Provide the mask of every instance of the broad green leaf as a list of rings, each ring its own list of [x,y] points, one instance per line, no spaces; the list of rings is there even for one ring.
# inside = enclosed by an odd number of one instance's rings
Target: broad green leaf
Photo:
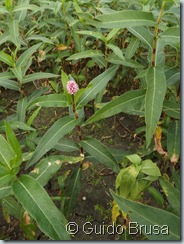
[[[111,49],[114,53],[116,55],[120,58],[120,59],[125,60],[125,59],[121,50],[119,47],[112,44],[107,44],[107,47]]]
[[[11,40],[15,45],[17,48],[20,48],[19,29],[19,25],[18,20],[14,19],[10,19],[12,20],[9,20],[8,24],[9,28],[9,31],[11,36]]]
[[[2,201],[2,207],[6,209],[7,212],[11,215],[12,215],[19,220],[21,220],[23,216],[24,210],[20,204],[21,203],[19,203],[11,196],[9,196],[5,198]]]
[[[68,105],[65,95],[61,94],[49,94],[51,95],[46,95],[36,98],[29,103],[28,104],[27,108],[32,107],[30,106],[34,105],[42,107],[67,107]]]
[[[118,68],[117,66],[114,66],[108,69],[104,72],[92,80],[88,85],[87,89],[85,89],[85,90],[80,97],[77,103],[77,108],[79,108],[85,105],[91,100],[95,98],[96,96],[107,84],[114,76],[115,75]]]
[[[30,58],[33,53],[39,48],[41,44],[40,43],[32,46],[22,53],[16,62],[16,66],[24,67],[26,65]]]
[[[80,149],[79,145],[70,139],[64,138],[63,138],[55,144],[54,149],[58,150],[59,151],[68,152],[79,151]]]
[[[10,185],[6,185],[4,186],[0,186],[0,199],[3,199],[9,195],[10,195],[10,194],[12,190],[12,186]]]
[[[140,157],[141,156],[139,156],[136,154],[131,154],[133,155],[129,155],[125,156],[124,160],[125,162],[127,158],[129,162],[130,161],[132,164],[139,165],[140,165],[141,161],[142,161]]]
[[[0,164],[4,165],[7,169],[11,169],[12,168],[11,165],[11,160],[15,158],[16,156],[16,155],[9,144],[7,142],[4,137],[0,134]]]
[[[105,105],[100,109],[92,116],[86,121],[84,125],[86,125],[99,120],[107,118],[122,112],[129,113],[133,114],[137,108],[141,106],[144,100],[145,96],[145,91],[143,90],[132,90],[134,91],[129,91],[111,101]]]
[[[22,71],[20,66],[16,66],[18,67],[11,68],[12,73],[13,73],[19,82],[22,83],[23,76]]]
[[[11,79],[16,77],[11,73],[13,72],[3,72],[1,73],[0,74],[0,82],[2,80],[6,80]]]
[[[69,235],[66,230],[66,220],[62,213],[58,210],[47,193],[44,189],[36,180],[31,177],[27,175],[21,175],[19,179],[13,183],[13,188],[14,194],[17,199],[28,212],[36,221],[38,226],[41,230],[43,232],[53,240],[68,240],[70,239]]]
[[[159,203],[159,205],[163,207],[164,203],[164,199],[162,195],[159,190],[154,187],[150,186],[147,188],[148,193]]]
[[[166,91],[166,80],[164,71],[159,67],[150,67],[148,70],[146,78],[147,82],[147,88],[145,100],[145,112],[146,132],[146,146],[149,147],[152,138],[156,127],[161,115],[163,103]]]
[[[16,121],[10,121],[9,124],[10,125],[12,129],[19,129],[27,131],[35,131],[37,130],[28,125],[23,122],[15,120]]]
[[[10,66],[13,66],[13,61],[12,57],[8,54],[2,51],[0,51],[0,61],[4,62],[5,63]]]
[[[163,32],[160,34],[160,38],[162,42],[164,42],[168,44],[175,44],[180,42],[180,27],[170,27],[168,28]]]
[[[15,134],[10,126],[7,122],[5,122],[6,136],[8,142],[11,146],[16,155],[16,164],[20,164],[22,161],[22,150],[19,142],[16,136],[15,135]]]
[[[146,12],[135,10],[126,10],[122,11],[117,11],[113,13],[100,15],[95,18],[100,21],[97,25],[98,27],[111,29],[118,28],[124,28],[142,26],[155,26],[156,22],[155,21],[152,13],[150,12]]]
[[[142,161],[142,162],[141,166],[142,164],[141,172],[145,174],[150,176],[154,176],[158,177],[162,175],[161,174],[159,168],[156,164],[157,163],[153,163],[150,159],[149,159]]]
[[[137,38],[131,38],[130,42],[127,48],[126,49],[125,54],[125,58],[127,59],[131,59],[133,57],[139,46],[140,42]]]
[[[133,186],[129,195],[128,199],[135,200],[135,201],[142,200],[142,194],[145,190],[151,183],[152,182],[142,179],[136,179],[136,180]]]
[[[30,10],[37,11],[41,8],[36,5],[32,4],[21,4],[19,5],[14,7],[13,12],[15,12],[25,10]]]
[[[143,66],[137,62],[131,59],[127,59],[123,60],[116,55],[109,55],[108,59],[106,60],[110,63],[111,63],[125,66],[133,68],[142,68]]]
[[[174,163],[174,164],[178,162],[180,154],[180,137],[181,133],[180,129],[180,125],[179,121],[175,120],[175,122],[174,120],[170,126],[169,125],[167,136],[167,149],[169,157],[172,163]]]
[[[128,30],[140,40],[148,46],[146,47],[150,47],[148,48],[152,49],[153,43],[153,36],[151,32],[143,26],[138,26],[140,27],[136,27],[128,28]]]
[[[43,186],[45,186],[48,182],[56,173],[61,167],[64,162],[76,163],[82,160],[82,158],[80,157],[74,157],[57,155],[53,155],[53,156],[48,157],[41,160],[30,173],[29,175],[34,178]]]
[[[165,100],[163,104],[163,111],[169,116],[176,119],[180,119],[180,104],[172,101],[167,101]]]
[[[19,100],[17,106],[17,120],[21,122],[25,123],[26,115],[27,99],[27,97],[25,97],[20,99]]]
[[[136,166],[136,167],[133,165],[129,165],[131,166],[121,169],[117,177],[116,178],[116,189],[119,195],[123,196],[121,197],[129,198],[131,192],[134,186],[137,179],[139,173],[141,169],[141,166]]]
[[[178,73],[175,73],[167,79],[167,86],[175,84],[176,82],[180,80],[180,72],[176,72]]]
[[[80,121],[72,117],[65,117],[56,121],[47,131],[39,142],[33,155],[29,162],[28,161],[27,167],[29,167],[35,163],[44,155],[51,149],[52,149],[59,140],[64,136],[73,130],[75,127]]]
[[[20,87],[19,87],[18,83],[12,80],[1,80],[1,77],[0,79],[0,86],[4,87],[5,88],[17,91],[19,91]]]
[[[133,223],[130,227],[132,226],[132,229],[129,228],[129,233],[139,233],[139,226],[142,225],[147,227],[147,229],[151,227],[159,227],[155,229],[160,229],[160,232],[156,231],[154,231],[158,233],[156,234],[152,233],[146,235],[149,240],[160,240],[158,241],[165,240],[169,241],[174,240],[180,240],[180,218],[177,216],[164,210],[147,205],[143,205],[143,204],[126,199],[123,198],[117,195],[112,191],[110,191],[114,199],[122,211],[128,214],[130,219],[131,219],[131,223],[135,222],[137,229],[133,228]],[[142,228],[144,234],[146,228]],[[168,234],[167,231],[167,226],[168,228]],[[164,233],[166,234],[162,234],[162,232]]]
[[[78,168],[76,168],[72,173],[72,174],[67,182],[67,186],[65,191],[64,194],[65,199],[64,206],[64,213],[67,218],[69,218],[73,210],[76,205],[78,200],[78,196],[80,192],[82,184],[82,180],[81,182],[82,176],[82,172],[80,167]]]
[[[94,50],[90,49],[92,50],[88,50],[77,53],[72,55],[65,60],[76,60],[86,58],[91,58],[100,56],[104,56],[102,52],[100,51]]]
[[[169,181],[162,178],[159,179],[159,180],[165,195],[166,195],[167,199],[169,202],[169,203],[173,209],[175,213],[179,216],[180,216],[180,191],[173,186]]]
[[[106,40],[106,38],[99,32],[89,31],[85,30],[87,31],[77,31],[76,33],[84,35],[86,35],[94,37],[95,39],[99,39],[103,41],[104,43]]]
[[[5,43],[6,42],[10,39],[10,34],[7,32],[6,32],[1,35],[0,36],[0,45]]]
[[[22,83],[26,83],[37,80],[42,79],[55,78],[59,76],[51,73],[39,72],[37,73],[35,73],[25,76],[25,78],[24,78]]]
[[[119,167],[117,162],[115,158],[108,148],[106,146],[96,139],[92,138],[85,138],[85,139],[81,141],[81,144],[84,149],[91,155],[95,158],[101,163],[112,169],[115,173],[119,172]]]

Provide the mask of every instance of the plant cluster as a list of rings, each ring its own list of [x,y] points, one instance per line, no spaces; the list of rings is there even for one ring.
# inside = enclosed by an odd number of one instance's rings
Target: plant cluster
[[[66,0],[18,0],[0,0],[0,86],[2,94],[6,89],[15,90],[19,97],[16,102],[16,111],[10,115],[5,116],[3,107],[0,103],[0,112],[3,116],[0,126],[0,202],[7,222],[11,215],[18,219],[26,239],[36,239],[36,226],[51,240],[68,240],[72,238],[66,230],[66,225],[76,204],[82,185],[81,181],[83,170],[87,169],[93,161],[99,162],[112,170],[116,177],[115,192],[111,191],[112,199],[112,222],[120,221],[120,216],[124,218],[123,225],[126,230],[129,219],[143,225],[169,225],[169,235],[143,233],[149,240],[180,240],[180,168],[179,164],[180,150],[180,2],[176,0],[134,0],[130,1],[102,0],[89,1],[77,0],[72,1]],[[90,135],[84,136],[83,130],[94,124],[121,113],[139,117],[143,126],[135,129],[135,134],[141,136],[143,143],[141,152],[134,151],[130,154],[123,152],[120,158],[106,145]],[[46,108],[62,108],[67,112],[59,118],[42,134],[34,125],[35,118]],[[58,196],[49,195],[45,186],[55,176],[62,193]],[[155,208],[145,203],[142,195],[148,192],[161,208]],[[62,175],[58,173],[65,164],[75,164],[75,169]],[[109,95],[108,101],[104,99],[111,88],[118,90],[118,96]],[[86,119],[85,111],[93,107],[93,114]],[[52,201],[57,198],[60,202],[59,209]],[[123,83],[127,89],[122,93],[120,88]]]

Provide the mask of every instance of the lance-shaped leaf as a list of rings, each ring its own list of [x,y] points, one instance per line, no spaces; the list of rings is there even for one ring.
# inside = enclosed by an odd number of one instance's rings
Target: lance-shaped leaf
[[[12,150],[11,146],[10,146],[2,135],[0,135],[0,164],[5,166],[7,169],[11,169],[11,163],[10,163],[12,159],[14,159],[16,156],[15,152]]]
[[[36,179],[42,186],[46,185],[48,182],[53,176],[61,167],[64,162],[75,163],[76,163],[82,160],[84,158],[80,157],[74,157],[58,155],[55,155],[42,159],[30,173],[29,175]]]
[[[8,89],[19,91],[20,87],[19,87],[18,83],[12,80],[0,80],[0,86],[1,86]]]
[[[67,186],[64,195],[65,199],[64,206],[64,213],[67,218],[69,218],[73,210],[76,205],[78,197],[79,194],[81,189],[82,183],[81,178],[82,180],[82,172],[80,167],[78,168],[76,168],[72,173],[68,181],[67,182]]]
[[[107,118],[111,116],[115,115],[122,112],[133,114],[136,114],[136,111],[140,113],[140,108],[144,100],[145,96],[145,91],[143,90],[132,90],[134,91],[129,91],[111,101],[105,105],[100,109],[92,116],[86,121],[84,125],[86,125],[99,120],[102,119]]]
[[[93,50],[85,50],[87,51],[83,51],[72,55],[65,60],[76,60],[86,58],[92,58],[102,56],[104,56],[102,52],[101,51]]]
[[[145,100],[145,112],[146,132],[146,146],[149,147],[154,131],[157,125],[158,120],[159,121],[162,110],[163,102],[165,96],[166,90],[166,80],[164,71],[161,68],[157,67],[150,67],[148,70],[146,78],[147,82],[147,88]]]
[[[33,155],[29,162],[28,161],[27,167],[29,167],[35,163],[45,154],[51,149],[52,149],[57,142],[65,135],[72,131],[75,127],[80,121],[72,117],[66,117],[58,120],[50,127],[44,135],[39,142]]]
[[[13,66],[13,61],[12,57],[8,54],[2,51],[0,51],[0,61],[4,62],[5,63],[10,66]]]
[[[164,101],[163,106],[163,111],[169,116],[176,119],[180,119],[180,104],[172,101]]]
[[[119,172],[119,167],[115,157],[113,155],[107,147],[102,143],[96,139],[92,138],[87,138],[82,141],[81,142],[82,147],[92,156],[97,159],[97,161],[105,165],[110,168],[115,172]]]
[[[171,162],[175,163],[179,160],[180,152],[180,137],[181,133],[180,129],[180,125],[179,121],[175,120],[175,122],[174,120],[170,126],[169,125],[167,136],[167,149],[169,157],[171,161]]]
[[[13,187],[14,194],[17,199],[28,212],[36,221],[39,228],[48,236],[53,240],[66,240],[70,239],[68,232],[66,230],[66,220],[62,213],[58,210],[47,193],[44,189],[36,180],[31,177],[27,175],[22,175],[18,180],[14,182]]]
[[[107,47],[113,51],[115,55],[117,55],[120,59],[125,60],[125,59],[121,50],[119,47],[112,44],[108,44]]]
[[[35,45],[34,45],[29,48],[24,52],[23,52],[16,62],[16,66],[24,67],[30,59],[31,55],[39,48],[41,44],[40,43]]]
[[[140,42],[136,37],[132,37],[128,46],[126,49],[125,54],[125,58],[127,59],[131,59],[133,57],[137,50],[139,46]]]
[[[122,211],[128,214],[131,221],[132,225],[128,225],[133,229],[129,229],[129,233],[139,233],[139,226],[141,225],[146,226],[146,228],[157,226],[160,231],[163,227],[163,232],[167,234],[162,234],[161,231],[156,234],[152,233],[147,235],[147,238],[151,240],[169,240],[167,241],[176,240],[180,240],[180,218],[177,216],[164,210],[150,206],[146,205],[126,199],[123,198],[117,195],[112,191],[110,191],[114,199]],[[135,226],[132,222],[135,222],[136,226],[135,228]],[[145,228],[142,228],[143,232],[144,232]],[[167,226],[168,228],[168,235],[167,232]]]
[[[92,80],[88,85],[88,86],[82,94],[79,99],[77,103],[77,108],[81,108],[80,107],[85,105],[91,100],[95,98],[96,96],[107,84],[114,76],[118,68],[117,66],[114,66],[108,69],[104,72]]]
[[[123,60],[124,59],[117,57],[119,56],[112,54],[114,55],[109,55],[108,60],[108,62],[115,64],[117,64],[129,67],[136,68],[142,68],[143,66],[137,62],[131,59],[127,59]]]
[[[117,11],[113,13],[105,14],[101,15],[96,17],[96,19],[100,21],[97,25],[98,27],[105,28],[113,29],[114,28],[125,28],[139,26],[154,26],[156,23],[154,19],[153,14],[150,12],[146,12],[135,10],[126,10],[122,11]]]
[[[34,99],[28,104],[27,108],[32,107],[30,106],[34,105],[42,107],[67,107],[68,105],[68,103],[66,99],[66,96],[62,94],[51,94],[49,95],[45,95]]]
[[[104,43],[106,40],[106,38],[99,32],[89,31],[85,30],[87,31],[77,31],[76,33],[84,35],[86,35],[96,38],[94,39],[99,39],[103,41]]]
[[[169,181],[162,178],[159,179],[161,180],[159,180],[165,195],[166,195],[167,199],[169,202],[169,203],[173,209],[175,213],[179,216],[180,216],[180,191],[173,186]]]
[[[66,138],[63,138],[59,141],[58,142],[54,147],[54,149],[65,152],[68,152],[79,151],[80,149],[79,145],[70,139]]]
[[[17,120],[21,122],[25,122],[26,113],[27,101],[27,97],[23,97],[25,98],[21,98],[18,102],[17,107]]]
[[[128,28],[128,30],[140,40],[144,43],[151,49],[152,49],[153,41],[153,36],[150,31],[143,26],[138,26],[140,27],[136,27]]]
[[[39,72],[37,73],[35,73],[25,76],[25,78],[24,78],[22,83],[26,83],[37,80],[42,79],[55,78],[59,76],[51,73]]]
[[[180,42],[180,28],[178,27],[169,27],[169,28],[165,30],[165,31],[161,33],[160,38],[161,41],[168,44],[175,44]]]
[[[20,45],[19,32],[19,29],[18,20],[14,19],[11,19],[8,24],[9,28],[9,33],[10,31],[11,39],[10,39],[19,49]]]

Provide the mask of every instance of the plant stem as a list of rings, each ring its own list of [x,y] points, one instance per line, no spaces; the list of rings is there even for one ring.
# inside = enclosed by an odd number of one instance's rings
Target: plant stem
[[[76,106],[74,98],[74,94],[72,94],[72,107],[74,115],[77,121],[78,117],[79,119],[78,114],[76,110]],[[79,140],[82,141],[83,139],[81,126],[79,125],[77,126],[78,130]],[[83,155],[84,153],[83,147],[81,145],[80,150],[80,154]]]
[[[155,61],[156,55],[155,57],[156,51],[157,41],[157,37],[159,28],[158,27],[161,21],[162,15],[163,15],[164,7],[166,2],[164,1],[163,1],[159,15],[157,21],[157,23],[154,30],[154,37],[153,44],[152,55],[151,62],[153,67],[155,67]]]

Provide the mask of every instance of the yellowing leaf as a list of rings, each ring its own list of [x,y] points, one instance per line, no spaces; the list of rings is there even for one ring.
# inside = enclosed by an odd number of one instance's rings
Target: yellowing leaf
[[[60,44],[55,48],[58,50],[63,51],[69,48],[67,47],[69,46],[63,45],[65,44]]]

